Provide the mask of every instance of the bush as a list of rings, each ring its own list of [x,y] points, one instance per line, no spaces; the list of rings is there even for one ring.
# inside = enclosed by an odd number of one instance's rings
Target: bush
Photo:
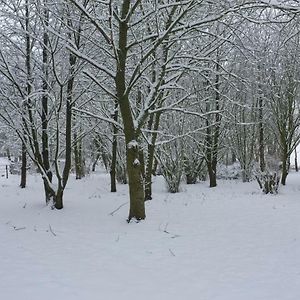
[[[267,173],[265,172],[255,176],[261,189],[265,194],[271,193],[272,194],[277,194],[278,192],[280,177],[277,172],[271,173]]]

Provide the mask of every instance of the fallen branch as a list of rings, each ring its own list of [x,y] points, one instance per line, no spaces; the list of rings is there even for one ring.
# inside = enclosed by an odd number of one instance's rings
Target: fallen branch
[[[122,204],[116,209],[110,213],[108,214],[112,216],[115,214],[113,213],[115,213],[121,208],[127,204],[127,202],[126,202]]]
[[[13,226],[14,230],[18,231],[19,230],[23,230],[27,228],[25,227],[19,227]]]
[[[52,229],[51,225],[49,223],[49,229],[51,233],[55,236],[57,236],[53,230]]]

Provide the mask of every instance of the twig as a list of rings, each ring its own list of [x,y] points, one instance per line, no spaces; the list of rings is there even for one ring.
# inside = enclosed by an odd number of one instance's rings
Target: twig
[[[15,226],[13,226],[14,230],[18,231],[19,230],[23,230],[27,228],[25,227],[18,227],[18,228]]]
[[[126,202],[122,204],[116,209],[110,213],[108,214],[112,216],[113,216],[115,212],[116,212],[121,208],[127,204],[127,202]]]
[[[169,248],[169,253],[170,251],[171,255],[175,257],[176,256],[173,251]]]
[[[57,236],[52,229],[50,223],[49,225],[49,229],[51,233],[55,236]]]
[[[169,230],[168,232],[167,230],[168,224],[167,222],[163,231],[165,233],[170,234]]]

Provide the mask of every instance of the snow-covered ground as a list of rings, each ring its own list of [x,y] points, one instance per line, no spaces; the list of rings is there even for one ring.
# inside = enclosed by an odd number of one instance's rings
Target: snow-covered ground
[[[109,193],[109,177],[103,173],[97,173],[79,181],[71,180],[65,194],[65,208],[58,212],[45,206],[39,176],[30,175],[28,186],[24,191],[18,188],[19,176],[0,177],[0,299],[11,300],[91,300],[108,299],[179,300],[186,299],[209,300],[300,300],[300,174],[289,174],[287,187],[281,188],[279,195],[261,195],[256,182],[244,184],[238,181],[220,181],[217,188],[209,189],[206,182],[184,187],[180,194],[166,194],[163,179],[156,178],[154,186],[154,199],[146,204],[147,219],[139,223],[126,223],[128,207],[127,186],[118,186],[118,193]]]

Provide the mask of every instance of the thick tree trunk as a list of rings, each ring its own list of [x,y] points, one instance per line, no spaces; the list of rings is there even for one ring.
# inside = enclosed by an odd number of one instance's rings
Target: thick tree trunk
[[[130,208],[128,220],[129,222],[133,218],[138,220],[145,219],[145,208],[144,201],[145,197],[144,192],[144,182],[142,174],[141,165],[139,161],[139,154],[138,147],[131,146],[129,142],[129,148],[127,145],[127,161],[128,181],[129,185],[130,203]]]
[[[61,186],[60,185],[54,197],[55,201],[54,199],[55,204],[55,208],[58,209],[58,210],[63,208],[63,196],[64,188]]]
[[[216,169],[216,164],[212,162],[207,162],[207,166],[209,178],[209,187],[215,187],[217,186]]]
[[[139,158],[139,146],[137,140],[136,132],[132,112],[127,92],[126,94],[126,82],[125,75],[127,55],[127,47],[128,21],[127,16],[130,9],[131,0],[123,0],[121,15],[121,20],[119,23],[119,33],[118,58],[117,70],[115,80],[118,102],[123,121],[126,146],[126,156],[130,199],[130,207],[128,219],[128,223],[133,218],[138,220],[145,219],[145,206],[144,185]]]
[[[282,172],[281,183],[282,185],[286,185],[286,181],[288,174],[288,167],[287,158],[288,157],[284,156],[282,162]]]

